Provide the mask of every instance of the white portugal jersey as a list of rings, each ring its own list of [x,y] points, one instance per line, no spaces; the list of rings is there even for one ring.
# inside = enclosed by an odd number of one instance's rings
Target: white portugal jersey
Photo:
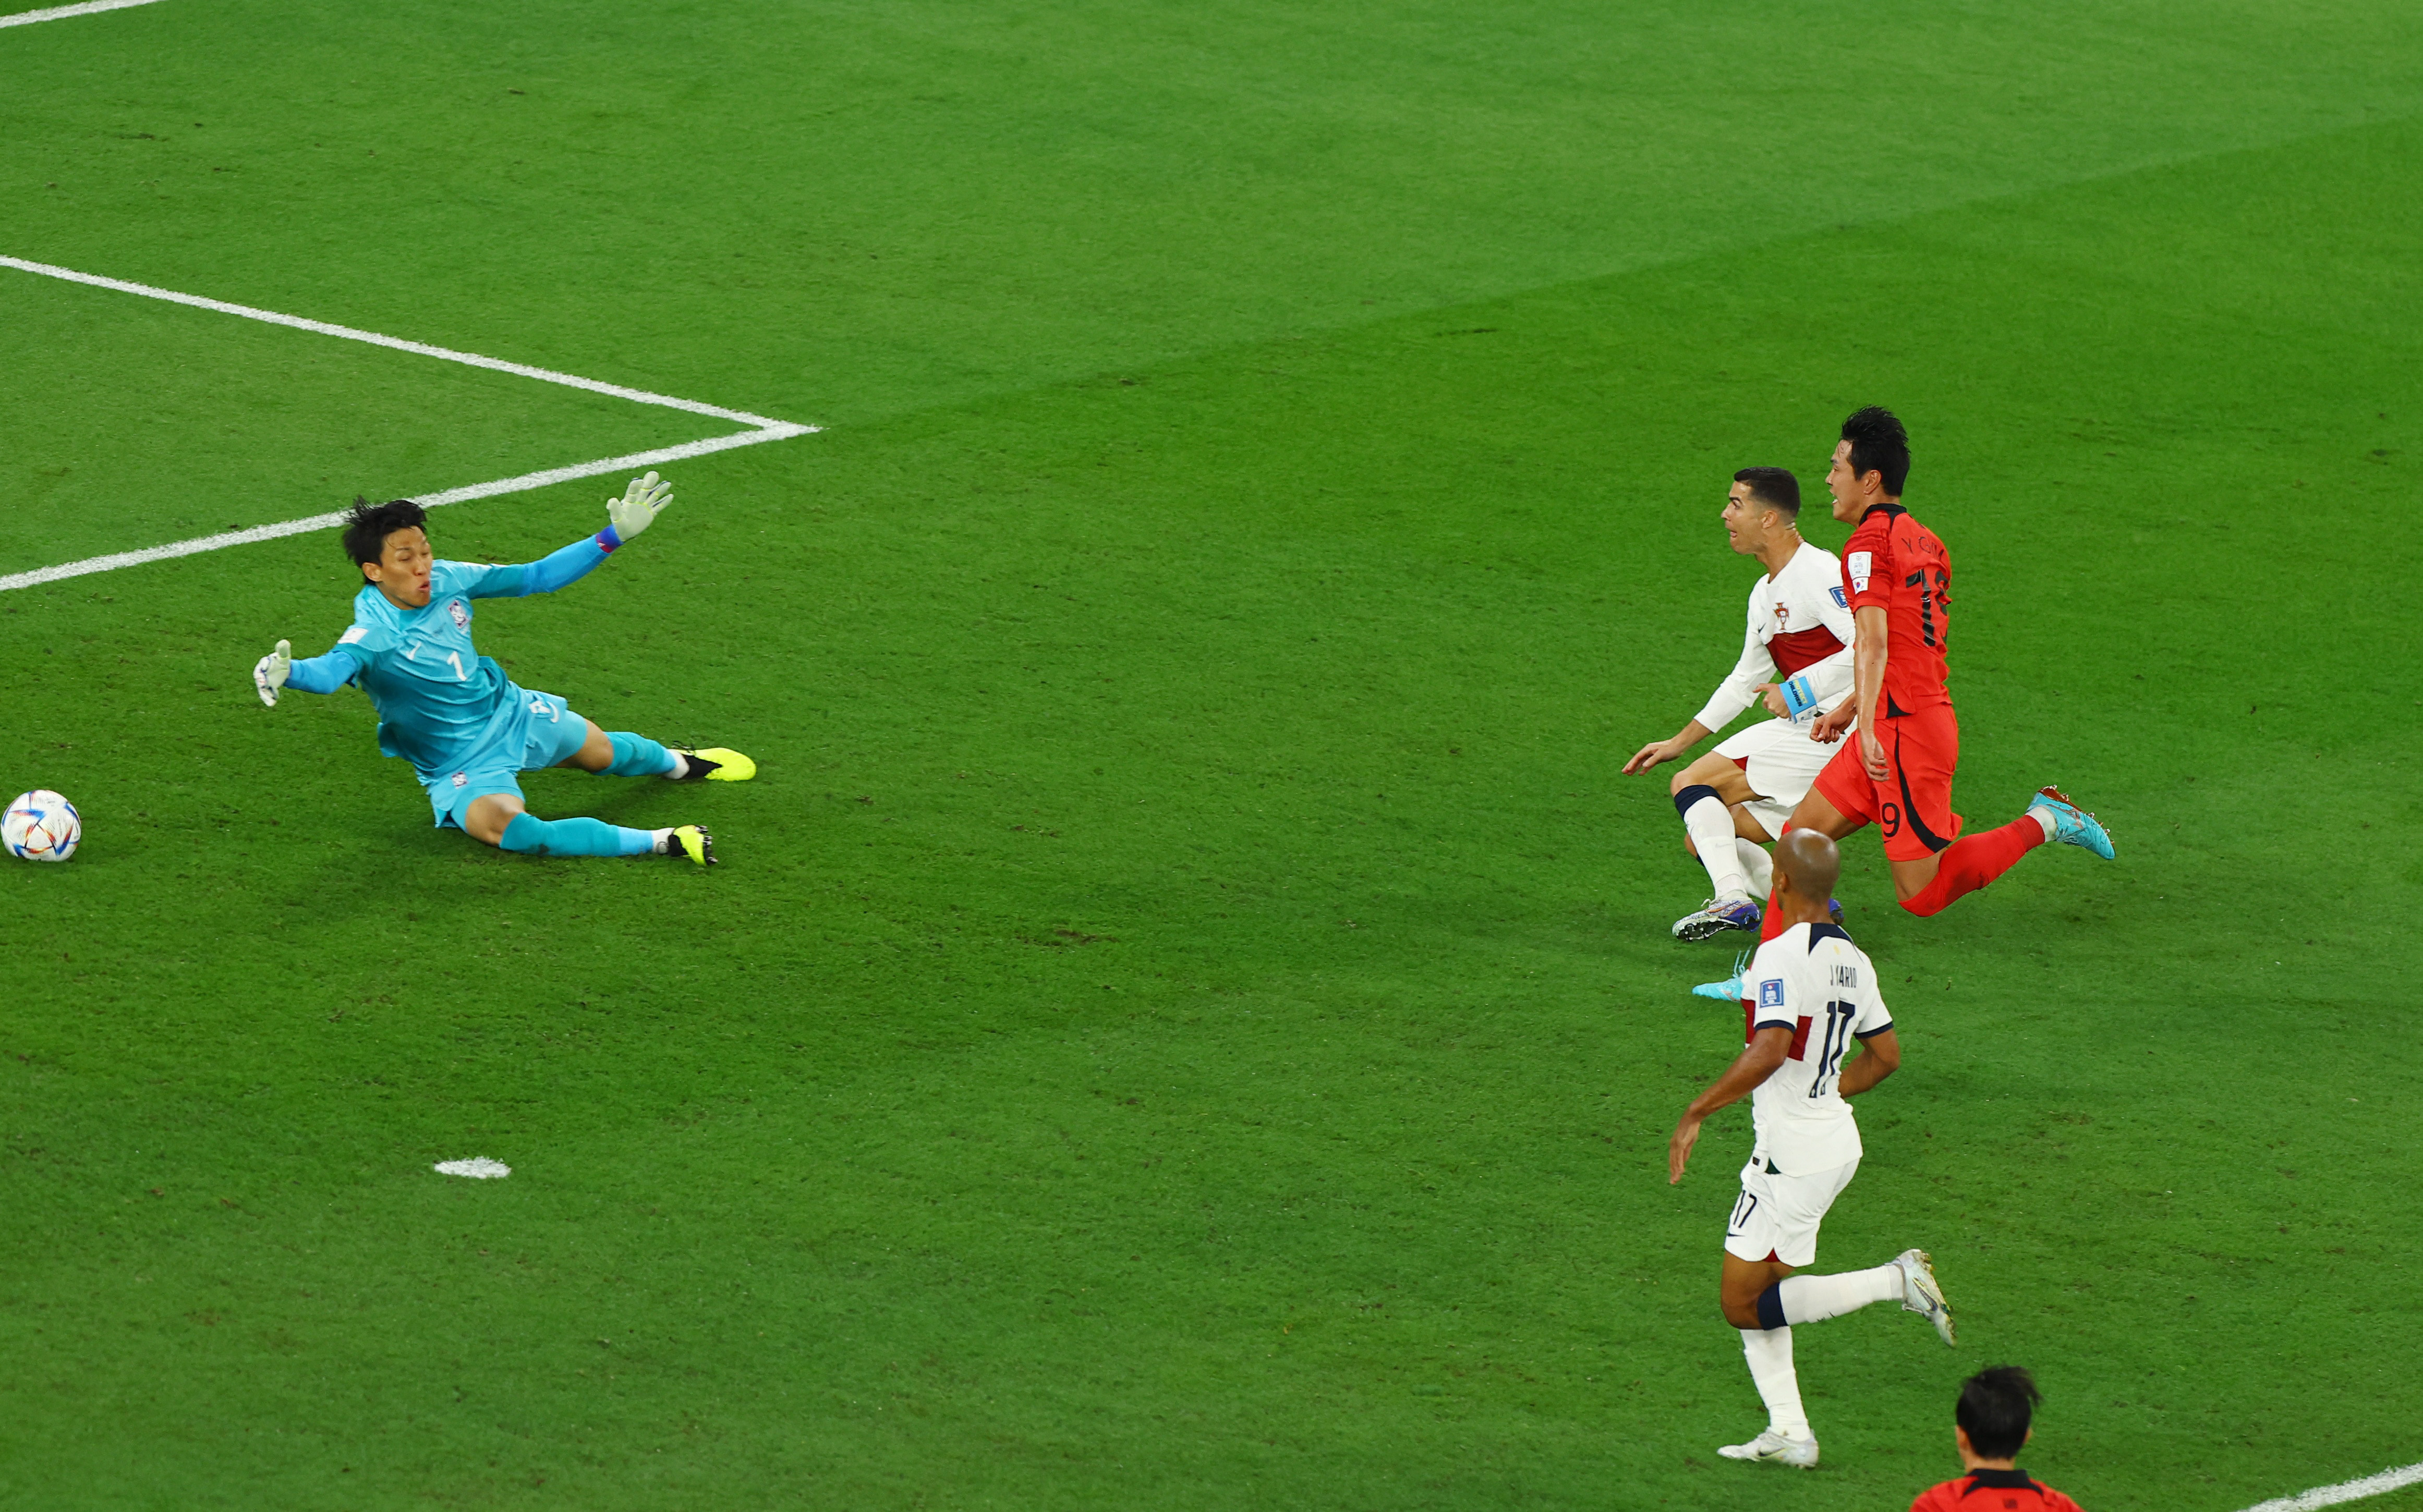
[[[1759,577],[1748,595],[1745,640],[1738,662],[1696,717],[1709,732],[1719,731],[1755,701],[1758,683],[1780,681],[1806,672],[1820,708],[1830,709],[1852,691],[1854,620],[1836,557],[1805,541],[1778,575]]]
[[[1860,1158],[1862,1149],[1851,1106],[1839,1093],[1839,1074],[1855,1040],[1864,1040],[1893,1027],[1868,958],[1841,928],[1829,923],[1800,923],[1761,946],[1743,982],[1750,1000],[1749,1034],[1778,1026],[1793,1031],[1787,1059],[1751,1095],[1757,1161],[1782,1174],[1799,1175],[1830,1170]]]

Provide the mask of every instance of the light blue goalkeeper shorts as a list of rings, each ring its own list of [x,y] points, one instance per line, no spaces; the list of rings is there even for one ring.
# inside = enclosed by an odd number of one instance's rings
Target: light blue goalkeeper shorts
[[[492,720],[478,746],[452,769],[422,777],[438,827],[461,827],[469,805],[479,797],[501,793],[522,797],[517,773],[558,765],[578,751],[587,738],[588,720],[570,710],[566,701],[557,695],[523,690],[510,685],[513,699]]]

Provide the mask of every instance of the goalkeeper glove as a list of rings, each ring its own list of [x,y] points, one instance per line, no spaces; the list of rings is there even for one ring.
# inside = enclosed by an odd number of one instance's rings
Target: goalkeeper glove
[[[258,694],[264,705],[274,707],[288,679],[292,664],[291,642],[280,638],[270,654],[260,659],[253,671],[253,678]]]
[[[607,500],[610,530],[618,544],[628,541],[646,528],[672,501],[670,482],[660,480],[657,473],[651,470],[642,477],[631,480],[623,496]]]

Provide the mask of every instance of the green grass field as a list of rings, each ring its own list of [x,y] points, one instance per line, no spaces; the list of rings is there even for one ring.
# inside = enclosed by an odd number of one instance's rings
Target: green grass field
[[[2389,3],[1446,5],[567,4],[332,7],[171,0],[0,31],[0,252],[829,428],[678,465],[666,521],[568,592],[484,610],[482,649],[602,724],[752,752],[761,780],[711,791],[546,772],[527,784],[538,812],[713,826],[726,866],[530,860],[440,831],[356,693],[259,706],[246,672],[279,636],[316,654],[348,623],[352,571],[326,531],[0,593],[0,786],[66,791],[87,825],[72,864],[0,866],[0,1505],[31,1508],[1893,1508],[1949,1474],[1956,1384],[1985,1362],[2026,1362],[2050,1394],[2026,1465],[2090,1507],[2220,1512],[2418,1460],[2417,1059],[2398,1038],[2422,957],[2410,507],[2423,453],[2423,13]],[[1748,1111],[1720,1115],[1681,1187],[1664,1181],[1667,1131],[1738,1046],[1736,1016],[1684,994],[1731,959],[1665,933],[1702,894],[1665,789],[1619,764],[1683,722],[1734,656],[1746,580],[1715,519],[1734,468],[1791,465],[1814,495],[1841,416],[1880,401],[1911,424],[1910,502],[1956,556],[1962,811],[1978,826],[2059,780],[2114,827],[2117,864],[2054,848],[1933,921],[1897,910],[1872,834],[1845,843],[1848,923],[1888,981],[1907,1064],[1862,1106],[1866,1163],[1827,1222],[1820,1270],[1929,1247],[1964,1321],[1961,1350],[1884,1309],[1796,1331],[1801,1379],[1827,1461],[1804,1476],[1715,1458],[1762,1420],[1714,1282]],[[719,422],[0,268],[0,575],[721,433]],[[605,478],[440,511],[441,555],[526,560],[601,525]],[[431,1162],[483,1154],[515,1168],[502,1183],[441,1178]]]

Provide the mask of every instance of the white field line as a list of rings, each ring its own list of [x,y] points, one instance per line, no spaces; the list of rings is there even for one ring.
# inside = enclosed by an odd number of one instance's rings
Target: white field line
[[[84,0],[86,2],[0,16],[0,27],[22,25],[154,3],[154,0]]]
[[[759,416],[468,353],[417,342],[354,328],[171,291],[1,255],[0,265],[29,273],[353,340],[594,392],[641,403],[668,407],[761,428],[772,428],[785,423]]]
[[[540,471],[418,496],[425,508],[545,487],[586,477],[652,466],[737,448],[815,433],[819,428],[779,422],[765,428],[675,446]],[[31,570],[0,577],[0,592],[69,578],[334,528],[344,523],[342,512],[246,528]]]
[[[2320,1508],[2377,1496],[2423,1482],[2423,1461],[2407,1466],[2384,1471],[2369,1476],[2308,1490],[2294,1496],[2266,1501],[2249,1508],[2245,1512],[2315,1512]]]
[[[22,25],[154,3],[154,0],[84,0],[86,2],[0,16],[0,27]]]
[[[421,496],[417,500],[428,508],[545,487],[578,479],[673,462],[723,450],[817,433],[820,427],[785,421],[356,329],[0,255],[0,266],[355,340],[599,393],[637,402],[678,409],[745,424],[752,428],[738,433],[533,472]],[[333,528],[342,523],[343,513],[334,512],[77,560],[0,576],[1,591]],[[149,3],[152,0],[94,0],[92,5],[27,14],[40,19],[81,10]],[[0,24],[24,19],[0,17]]]

